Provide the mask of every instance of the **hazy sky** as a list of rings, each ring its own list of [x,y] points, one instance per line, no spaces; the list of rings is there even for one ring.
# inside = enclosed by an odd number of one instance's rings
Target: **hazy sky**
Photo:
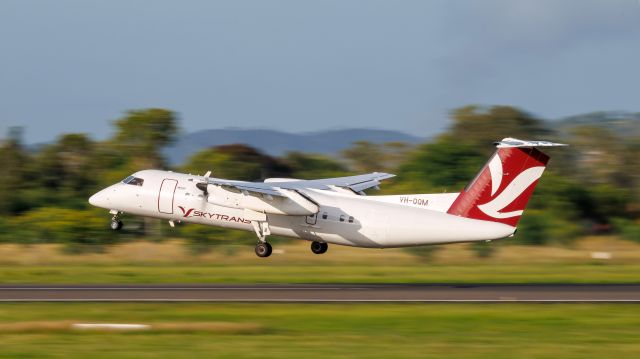
[[[165,106],[180,113],[184,131],[233,126],[283,129],[294,132],[343,127],[370,127],[395,129],[427,136],[445,128],[448,110],[469,103],[516,105],[547,119],[597,110],[640,110],[640,0],[520,0],[362,1],[338,0],[176,1],[0,0],[0,130],[4,133],[9,125],[25,126],[27,142],[51,141],[62,132],[88,132],[100,139],[110,135],[110,122],[128,109]]]

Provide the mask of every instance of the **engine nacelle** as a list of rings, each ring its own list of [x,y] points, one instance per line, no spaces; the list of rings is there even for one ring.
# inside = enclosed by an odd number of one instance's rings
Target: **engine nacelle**
[[[242,191],[229,187],[223,187],[215,185],[208,185],[207,190],[208,194],[207,201],[212,204],[218,205],[231,208],[245,209],[272,214],[291,215],[305,216],[314,214],[319,211],[318,205],[309,200],[293,190],[281,190],[287,197],[265,195],[246,191]]]

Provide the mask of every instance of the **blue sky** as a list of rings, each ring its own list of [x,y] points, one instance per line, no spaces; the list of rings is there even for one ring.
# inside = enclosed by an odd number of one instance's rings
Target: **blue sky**
[[[111,133],[110,123],[128,109],[163,106],[179,112],[184,131],[225,127],[273,128],[295,132],[348,127],[368,127],[392,129],[427,136],[446,128],[448,111],[465,104],[511,104],[548,119],[597,110],[640,111],[640,2],[636,0],[503,0],[377,1],[373,0],[207,1],[141,1],[137,0],[71,1],[0,0],[0,130],[4,133],[9,126],[25,126],[27,142],[51,141],[62,132],[88,132],[100,140]]]

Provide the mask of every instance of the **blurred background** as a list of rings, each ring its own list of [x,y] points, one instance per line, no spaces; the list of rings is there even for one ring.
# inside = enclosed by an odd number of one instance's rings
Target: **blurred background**
[[[254,181],[270,177],[318,178],[385,170],[399,176],[383,186],[381,194],[458,191],[471,179],[492,152],[491,142],[508,136],[529,139],[546,139],[570,144],[569,149],[551,150],[552,160],[514,239],[506,240],[511,244],[571,246],[590,235],[632,241],[640,241],[640,114],[638,109],[640,6],[636,1],[489,1],[485,2],[401,1],[253,2],[170,2],[68,1],[54,2],[2,1],[0,16],[0,40],[4,50],[0,67],[0,126],[4,134],[0,146],[0,242],[5,243],[55,243],[69,251],[84,251],[82,244],[96,244],[91,251],[138,240],[155,241],[178,238],[196,253],[212,244],[253,243],[252,233],[185,225],[174,231],[153,221],[130,218],[122,235],[106,231],[108,215],[87,205],[89,195],[139,169],[158,168],[195,173],[213,170],[214,176]]]
[[[0,284],[320,283],[640,283],[640,45],[640,3],[636,0],[584,0],[386,1],[380,0],[272,1],[4,0],[0,2]],[[99,303],[1,303],[0,308],[0,356],[49,358],[254,357],[295,358],[483,357],[488,358],[639,357],[638,305],[610,304],[427,304]],[[320,178],[383,170],[398,175],[368,195],[459,191],[472,179],[494,150],[492,142],[505,137],[568,143],[570,147],[546,150],[552,158],[513,238],[484,243],[378,250],[332,246],[323,256],[313,255],[304,241],[273,237],[274,254],[266,260],[254,257],[255,234],[197,225],[170,226],[165,222],[126,216],[123,231],[110,231],[107,211],[88,206],[88,196],[140,169],[156,168],[250,181],[271,177]],[[69,324],[79,322],[153,323],[158,328],[144,333],[70,334]]]
[[[211,169],[216,177],[254,181],[270,177],[286,177],[310,179],[379,171],[395,173],[397,177],[383,186],[381,193],[431,193],[459,191],[471,180],[493,151],[492,141],[506,137],[545,139],[572,144],[569,148],[550,150],[552,161],[523,219],[516,237],[507,241],[514,244],[541,245],[569,245],[586,236],[614,236],[631,241],[640,241],[640,204],[640,113],[604,112],[579,115],[554,121],[546,121],[515,107],[470,105],[451,110],[449,129],[428,139],[395,131],[354,129],[297,134],[263,130],[213,130],[184,133],[179,115],[172,110],[155,108],[131,110],[113,122],[113,136],[102,141],[84,133],[63,133],[50,143],[30,145],[23,140],[23,127],[10,127],[0,149],[0,156],[3,169],[0,179],[0,238],[3,243],[59,243],[71,247],[82,244],[112,244],[138,240],[159,241],[170,238],[179,238],[204,249],[207,244],[254,243],[253,233],[186,224],[174,230],[158,221],[128,218],[124,233],[115,233],[107,230],[109,216],[106,211],[88,206],[87,199],[90,195],[140,169],[157,168],[200,174]],[[228,139],[241,139],[244,143],[223,143]],[[386,142],[375,142],[369,138],[385,138]],[[275,146],[264,146],[271,141]]]

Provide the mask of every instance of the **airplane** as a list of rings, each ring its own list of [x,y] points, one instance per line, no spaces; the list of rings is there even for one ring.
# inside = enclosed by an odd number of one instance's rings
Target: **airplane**
[[[382,181],[395,175],[377,172],[346,177],[307,180],[284,178],[270,178],[260,182],[252,182],[213,178],[210,171],[203,176],[159,170],[141,170],[89,197],[89,204],[109,210],[112,215],[111,229],[120,230],[123,225],[121,217],[124,213],[167,220],[173,228],[179,221],[255,232],[259,240],[254,251],[258,257],[269,257],[273,249],[266,238],[271,234],[311,241],[311,252],[319,255],[327,252],[328,244],[373,248],[391,248],[463,242],[490,241],[514,236],[520,218],[550,158],[537,148],[567,145],[545,141],[525,141],[512,138],[506,138],[493,144],[498,148],[473,180],[461,192],[451,193],[392,195],[365,195],[364,190],[378,187]]]

